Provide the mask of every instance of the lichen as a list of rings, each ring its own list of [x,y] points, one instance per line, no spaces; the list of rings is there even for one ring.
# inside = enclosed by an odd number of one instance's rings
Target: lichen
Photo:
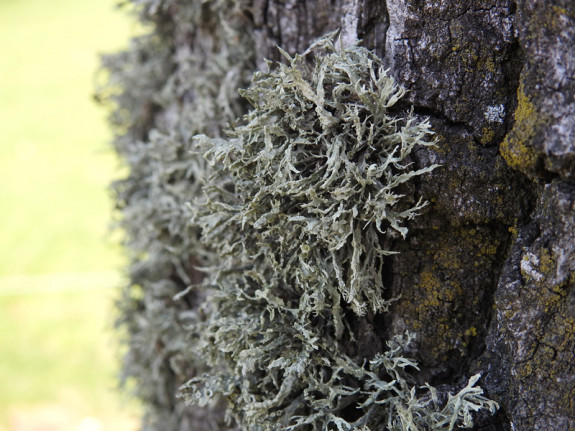
[[[349,357],[345,344],[353,336],[350,320],[387,311],[389,305],[381,275],[385,257],[395,252],[382,246],[388,236],[407,236],[407,224],[427,203],[404,195],[406,183],[433,170],[435,166],[415,167],[409,156],[414,149],[434,145],[428,121],[420,121],[411,113],[391,114],[404,92],[386,73],[379,58],[362,47],[336,48],[332,34],[314,43],[304,54],[293,57],[282,51],[287,62],[254,75],[251,86],[242,93],[254,108],[229,132],[227,139],[196,136],[192,150],[199,152],[214,166],[214,173],[205,181],[205,199],[191,202],[192,223],[202,228],[202,240],[217,256],[205,282],[215,291],[200,311],[201,320],[188,326],[199,353],[206,361],[208,373],[192,378],[182,388],[182,397],[203,406],[225,399],[229,419],[245,430],[366,430],[384,427],[391,430],[448,429],[472,426],[472,412],[483,408],[494,412],[498,405],[482,396],[482,390],[474,385],[480,376],[473,376],[466,387],[442,402],[437,389],[428,385],[417,387],[412,376],[418,366],[403,353],[414,337],[408,333],[387,342],[387,350],[372,357]]]
[[[494,122],[497,123],[503,123],[505,118],[505,106],[502,104],[492,106],[488,106],[484,113],[485,119],[490,123]]]
[[[380,274],[382,257],[392,252],[380,248],[378,233],[406,235],[407,229],[401,223],[414,217],[427,204],[421,200],[410,207],[397,205],[402,199],[399,187],[412,178],[431,171],[435,166],[413,169],[408,157],[414,147],[431,145],[429,124],[408,115],[402,123],[388,112],[404,93],[385,72],[373,56],[362,50],[343,53],[335,51],[322,58],[307,81],[302,57],[288,58],[290,64],[267,74],[257,74],[252,87],[242,93],[254,108],[244,120],[245,125],[234,129],[229,140],[216,140],[199,136],[197,141],[206,151],[206,157],[213,164],[222,163],[223,167],[216,175],[231,172],[236,195],[246,196],[238,201],[223,196],[207,203],[198,221],[208,242],[223,223],[250,226],[257,232],[257,254],[273,263],[273,271],[290,285],[306,286],[311,282],[315,288],[301,287],[305,291],[314,291],[314,313],[337,304],[340,294],[358,315],[386,310]],[[237,237],[227,234],[219,246],[220,251],[239,245]],[[313,276],[290,272],[293,265],[312,267]],[[222,190],[220,180],[212,179],[216,186],[208,186],[208,194]],[[325,39],[317,44],[331,50]],[[222,209],[222,199],[229,206]],[[247,254],[252,261],[257,255]]]
[[[537,168],[540,163],[540,158],[532,146],[532,141],[535,136],[539,120],[536,107],[526,94],[524,88],[523,83],[521,83],[517,91],[518,106],[514,114],[515,121],[513,129],[506,135],[500,147],[501,154],[509,166],[518,170],[532,177]]]
[[[191,136],[201,132],[219,136],[226,124],[245,112],[246,103],[237,93],[237,88],[247,85],[255,67],[253,60],[253,40],[235,0],[192,2],[185,0],[134,0],[132,10],[145,25],[145,34],[133,38],[125,51],[103,57],[97,99],[111,108],[110,119],[115,135],[113,143],[123,165],[123,177],[112,185],[119,225],[123,231],[124,244],[130,263],[127,270],[129,281],[117,303],[117,324],[124,339],[122,379],[142,402],[144,414],[143,428],[150,431],[199,428],[193,424],[224,429],[219,411],[191,410],[175,397],[178,387],[203,369],[204,362],[196,356],[195,348],[186,341],[188,334],[183,328],[184,323],[195,319],[196,306],[203,301],[205,292],[195,290],[176,300],[174,296],[187,286],[201,282],[202,274],[195,268],[211,261],[211,251],[199,241],[199,229],[189,224],[190,213],[185,203],[201,196],[201,178],[208,175],[209,166],[202,158],[187,151]]]

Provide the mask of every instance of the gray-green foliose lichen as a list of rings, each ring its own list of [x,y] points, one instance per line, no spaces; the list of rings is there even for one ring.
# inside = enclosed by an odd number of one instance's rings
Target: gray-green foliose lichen
[[[434,145],[429,124],[408,113],[401,119],[389,113],[405,92],[386,73],[379,58],[362,47],[336,48],[330,35],[314,43],[304,54],[293,57],[282,51],[288,63],[255,74],[251,86],[242,93],[253,108],[225,139],[196,136],[193,150],[202,154],[215,168],[204,184],[205,198],[190,203],[194,226],[200,226],[202,242],[215,253],[206,282],[212,292],[188,327],[207,372],[191,379],[181,389],[184,399],[202,405],[226,400],[228,419],[246,430],[427,430],[445,430],[472,426],[472,413],[481,409],[496,410],[496,403],[485,398],[475,384],[480,376],[473,376],[466,387],[444,401],[432,386],[416,387],[412,381],[418,366],[403,353],[414,335],[397,336],[387,343],[387,350],[372,357],[350,358],[343,345],[351,339],[350,313],[359,318],[370,313],[385,312],[388,306],[381,277],[384,256],[393,252],[381,246],[382,236],[408,233],[404,222],[416,216],[426,202],[410,202],[402,193],[403,184],[432,170],[435,166],[415,169],[409,155],[417,147]]]
[[[201,275],[194,267],[212,261],[211,252],[199,242],[199,228],[189,224],[190,213],[186,203],[202,195],[200,178],[209,167],[203,158],[188,152],[190,136],[202,133],[219,136],[226,124],[245,113],[247,103],[238,95],[237,88],[248,86],[254,67],[253,42],[237,0],[194,1],[182,0],[131,0],[134,11],[146,26],[146,34],[133,38],[125,51],[102,58],[102,85],[97,89],[98,99],[111,108],[110,122],[114,129],[114,146],[124,165],[126,175],[112,185],[123,240],[130,262],[128,269],[129,281],[117,303],[117,322],[124,344],[122,379],[141,401],[144,414],[142,428],[151,431],[183,429],[226,429],[219,409],[191,409],[175,396],[178,387],[202,370],[204,363],[196,354],[195,346],[188,342],[184,323],[194,319],[195,306],[203,300],[202,292],[195,291],[175,301],[174,296],[187,286],[199,282]]]

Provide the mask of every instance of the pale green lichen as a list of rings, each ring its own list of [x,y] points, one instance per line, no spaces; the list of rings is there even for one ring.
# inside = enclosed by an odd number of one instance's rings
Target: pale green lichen
[[[354,322],[369,319],[388,308],[382,274],[389,236],[407,235],[406,224],[426,203],[413,197],[412,179],[433,170],[434,166],[415,168],[410,153],[434,143],[428,123],[396,107],[404,91],[386,74],[379,59],[363,48],[335,49],[332,36],[320,40],[301,56],[285,56],[288,64],[257,75],[241,100],[236,89],[247,84],[255,66],[253,42],[243,1],[132,0],[140,20],[151,26],[151,33],[134,39],[127,51],[103,59],[108,78],[99,90],[99,98],[113,106],[111,121],[116,131],[115,147],[130,172],[113,186],[130,259],[130,282],[118,304],[127,351],[124,361],[124,378],[135,381],[134,391],[146,408],[143,429],[148,431],[217,429],[276,430],[376,430],[442,430],[471,426],[473,411],[497,408],[475,386],[477,375],[455,395],[415,383],[417,368],[406,351],[413,337],[410,333],[392,338],[380,353],[365,354],[348,348],[354,341]],[[180,387],[181,397],[203,405],[190,407],[174,396]],[[238,122],[225,140],[223,127]],[[204,283],[197,267],[209,268]],[[242,119],[248,100],[254,108]],[[222,419],[227,408],[227,425]]]
[[[329,37],[315,43],[314,48],[328,50],[312,71],[306,71],[305,56],[287,57],[289,64],[267,73],[256,73],[251,87],[242,92],[254,108],[244,119],[244,125],[233,130],[229,139],[198,138],[208,160],[222,165],[215,176],[231,175],[223,179],[233,186],[233,193],[222,193],[221,178],[211,180],[207,188],[210,199],[197,219],[208,242],[213,238],[221,253],[254,241],[254,252],[241,255],[251,261],[259,257],[270,264],[270,270],[290,287],[310,296],[313,312],[321,312],[326,307],[338,307],[340,295],[358,315],[385,310],[388,304],[382,297],[381,267],[384,256],[392,253],[379,245],[380,234],[398,233],[405,236],[407,230],[401,223],[414,217],[425,205],[421,200],[412,205],[401,205],[401,186],[412,178],[430,171],[436,166],[414,169],[409,156],[415,147],[433,145],[428,122],[419,122],[410,114],[401,120],[389,114],[389,110],[405,93],[385,72],[379,60],[366,50],[358,48],[345,51],[334,50]],[[227,226],[226,235],[220,235],[222,226]],[[244,235],[249,228],[249,239]]]
[[[193,292],[177,300],[173,298],[187,286],[200,282],[203,275],[194,269],[212,260],[211,251],[199,241],[199,228],[188,223],[191,214],[185,203],[201,196],[200,179],[207,174],[209,166],[203,159],[187,151],[192,136],[200,132],[219,137],[226,124],[246,112],[247,103],[237,94],[237,88],[248,84],[254,68],[253,43],[237,1],[135,0],[133,11],[146,25],[147,34],[133,38],[125,51],[103,57],[97,98],[111,108],[110,121],[115,131],[114,146],[128,174],[113,184],[112,188],[129,258],[129,283],[117,302],[118,324],[124,337],[123,379],[142,402],[144,410],[143,428],[149,431],[194,428],[200,423],[213,428],[222,426],[219,411],[200,410],[191,411],[175,396],[178,387],[204,368],[204,361],[196,356],[195,347],[188,343],[184,324],[195,319],[196,306],[204,300],[203,292]]]
[[[405,92],[387,75],[378,57],[361,47],[335,48],[332,34],[313,44],[305,54],[293,58],[283,52],[288,63],[255,75],[251,86],[242,93],[254,107],[226,139],[197,136],[194,151],[201,151],[216,168],[205,184],[206,199],[190,203],[194,223],[202,227],[202,240],[216,255],[207,283],[214,290],[199,312],[200,319],[188,325],[197,352],[204,357],[209,372],[188,381],[182,388],[182,397],[204,406],[222,399],[227,403],[228,420],[246,430],[426,430],[446,430],[473,425],[471,413],[483,408],[494,412],[497,404],[482,396],[482,390],[474,386],[479,376],[474,376],[466,387],[443,403],[432,386],[416,387],[412,375],[418,366],[403,353],[413,337],[409,334],[389,340],[387,350],[372,357],[349,357],[345,346],[352,338],[349,310],[359,317],[388,310],[381,274],[385,256],[393,252],[382,246],[387,236],[408,234],[404,223],[418,214],[425,202],[404,197],[406,182],[433,170],[435,166],[416,168],[409,156],[415,148],[434,145],[429,124],[406,112],[402,117],[389,113]]]

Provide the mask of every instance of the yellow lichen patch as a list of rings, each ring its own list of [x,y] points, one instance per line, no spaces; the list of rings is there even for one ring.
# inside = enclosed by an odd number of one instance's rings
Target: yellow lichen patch
[[[550,250],[547,248],[542,248],[539,254],[539,269],[543,274],[547,275],[556,270],[556,265],[551,254]]]
[[[486,310],[486,293],[490,288],[490,279],[484,275],[485,269],[497,262],[502,242],[490,236],[486,228],[474,224],[455,228],[448,235],[435,237],[433,244],[420,258],[417,274],[406,273],[405,277],[411,278],[413,288],[403,290],[395,305],[395,312],[402,316],[407,328],[418,333],[418,342],[429,364],[439,363],[445,355],[452,358],[454,350],[462,358],[467,356],[477,347],[478,339],[485,330],[485,319],[490,310]]]
[[[483,127],[482,130],[482,134],[480,140],[480,142],[484,145],[486,145],[493,141],[496,135],[495,136],[495,131],[491,128],[487,127]]]
[[[418,308],[422,315],[426,315],[428,307],[444,307],[446,303],[455,303],[457,300],[463,293],[460,283],[456,280],[452,280],[444,282],[439,279],[436,273],[437,269],[426,269],[421,272],[419,285],[420,291],[424,296],[421,301]]]
[[[453,270],[460,270],[463,266],[460,257],[456,254],[457,250],[455,247],[444,247],[444,248],[437,250],[434,256],[436,260],[438,267],[448,271]]]
[[[518,233],[518,230],[516,226],[510,226],[508,229],[508,231],[514,236],[512,237],[517,237]]]
[[[426,309],[423,309],[421,314],[425,314],[427,307],[438,307],[441,303],[439,299],[441,295],[443,283],[439,280],[431,270],[423,270],[420,275],[420,282],[419,284],[422,290],[421,291],[427,294],[425,300],[420,303]]]
[[[435,140],[434,151],[440,155],[445,155],[449,153],[450,149],[451,142],[446,139],[445,136],[442,135],[438,133],[435,136]]]
[[[557,18],[561,18],[561,16],[567,17],[572,19],[575,18],[575,13],[571,10],[555,5],[554,4],[551,8],[552,14],[549,18],[550,18],[551,23],[555,23],[557,20]]]
[[[477,336],[477,330],[475,326],[472,326],[465,331],[464,335],[465,335],[463,343],[464,348],[465,347],[467,347],[472,338]]]
[[[469,337],[475,337],[477,335],[477,331],[476,327],[473,326],[471,327],[465,331],[465,335]]]
[[[538,123],[538,113],[536,107],[524,91],[524,86],[522,81],[517,91],[518,105],[514,115],[515,121],[513,129],[506,135],[500,147],[501,154],[509,166],[531,176],[537,165],[539,157],[532,145],[532,141],[535,136]]]
[[[492,244],[488,244],[481,248],[480,250],[480,254],[483,255],[490,256],[494,256],[497,252],[499,243],[500,242],[496,241]]]

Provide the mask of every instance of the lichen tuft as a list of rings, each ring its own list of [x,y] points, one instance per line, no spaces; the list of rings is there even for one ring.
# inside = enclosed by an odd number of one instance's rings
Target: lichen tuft
[[[379,59],[366,49],[355,47],[345,50],[336,50],[328,36],[315,43],[306,54],[292,58],[284,52],[288,63],[266,73],[256,73],[251,87],[241,92],[254,107],[240,126],[231,131],[228,139],[211,139],[201,135],[196,141],[212,164],[220,166],[207,187],[209,199],[199,212],[197,220],[207,241],[216,245],[222,254],[237,247],[254,247],[243,255],[249,261],[264,260],[274,276],[301,294],[309,294],[313,312],[319,313],[338,306],[340,297],[359,315],[387,310],[388,302],[384,300],[381,272],[384,256],[393,253],[380,247],[380,236],[399,234],[405,238],[407,231],[404,222],[415,217],[426,204],[421,199],[412,205],[402,191],[403,184],[434,169],[435,165],[416,169],[409,157],[414,148],[434,145],[428,121],[418,121],[410,112],[402,120],[388,112],[405,93],[385,71]],[[323,50],[310,71],[307,61],[314,50]],[[221,235],[221,227],[226,225],[226,235]]]
[[[456,395],[441,394],[432,386],[417,387],[412,376],[418,366],[404,354],[414,337],[408,333],[388,341],[386,350],[373,356],[349,356],[345,344],[353,337],[352,320],[387,311],[389,305],[381,277],[385,256],[394,252],[382,246],[390,235],[407,235],[406,221],[416,216],[427,203],[406,196],[406,183],[433,170],[436,166],[416,167],[409,156],[415,148],[434,145],[429,123],[408,112],[402,117],[390,114],[404,92],[385,71],[379,58],[363,47],[336,48],[331,34],[314,43],[304,54],[293,57],[282,51],[287,63],[256,74],[250,87],[242,92],[253,108],[224,139],[196,136],[192,150],[201,153],[215,168],[204,184],[205,198],[191,203],[192,225],[201,227],[201,240],[218,256],[207,272],[206,284],[214,291],[198,313],[199,319],[188,327],[199,356],[205,358],[207,373],[190,379],[181,389],[183,398],[202,406],[225,400],[229,421],[246,430],[364,430],[375,429],[406,430],[427,429],[444,430],[472,426],[472,412],[483,408],[495,412],[497,404],[483,397],[475,376]]]

